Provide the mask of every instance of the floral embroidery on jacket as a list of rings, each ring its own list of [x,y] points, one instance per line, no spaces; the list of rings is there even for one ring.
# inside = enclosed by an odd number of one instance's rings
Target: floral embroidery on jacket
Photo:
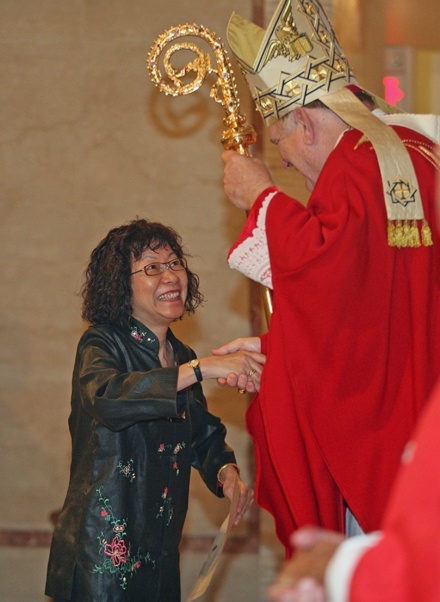
[[[169,526],[173,516],[174,511],[172,504],[172,498],[168,496],[169,489],[166,487],[163,492],[161,497],[163,498],[164,502],[159,508],[158,514],[157,514],[156,518],[161,518],[166,516],[166,526]]]
[[[125,477],[129,479],[131,484],[136,478],[136,474],[133,467],[134,461],[133,459],[129,459],[125,464],[120,461],[119,460],[118,467],[119,469],[121,474]]]
[[[172,464],[172,468],[176,471],[176,475],[178,476],[180,472],[179,467],[177,461],[177,455],[185,446],[185,442],[181,442],[174,447],[170,444],[165,445],[164,443],[161,443],[158,449],[158,452],[161,453],[165,452],[167,450],[173,450],[170,456],[170,460]]]
[[[127,524],[125,520],[122,521],[114,516],[111,504],[108,499],[104,497],[102,486],[97,491],[101,505],[101,509],[100,516],[112,526],[113,536],[114,537],[107,539],[102,530],[97,538],[99,543],[99,553],[104,556],[101,565],[96,564],[91,573],[97,573],[101,574],[108,573],[116,575],[119,579],[119,585],[124,591],[127,587],[127,578],[132,577],[143,564],[155,567],[155,561],[148,552],[146,555],[142,554],[140,547],[134,555],[131,549],[131,544],[126,540],[127,536],[126,529]]]
[[[131,328],[130,333],[133,338],[139,342],[143,342],[144,338],[148,335],[148,332],[144,331],[140,331],[137,325],[133,324],[130,328]],[[148,336],[147,341],[151,343],[155,342],[154,338],[149,337]]]

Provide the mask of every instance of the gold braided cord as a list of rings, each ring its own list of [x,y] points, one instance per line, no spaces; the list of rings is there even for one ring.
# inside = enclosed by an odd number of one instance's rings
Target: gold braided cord
[[[440,170],[440,158],[436,153],[434,149],[423,143],[414,140],[404,139],[402,141],[407,148],[410,148],[416,151],[429,161],[432,166],[437,170]]]

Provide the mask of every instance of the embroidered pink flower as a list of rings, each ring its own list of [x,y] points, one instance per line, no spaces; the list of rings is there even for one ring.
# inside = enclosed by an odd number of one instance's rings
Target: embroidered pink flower
[[[164,490],[164,491],[161,497],[164,499],[166,499],[166,498],[168,494],[168,489],[167,486]]]
[[[110,544],[106,544],[104,548],[104,552],[107,556],[111,557],[113,565],[116,567],[118,567],[127,560],[126,555],[127,551],[126,546],[124,541],[117,536],[115,536]]]
[[[142,341],[146,333],[140,333],[136,326],[133,326],[131,330],[131,335],[134,339],[138,341]]]
[[[102,510],[100,514],[103,518],[104,517],[108,515],[108,511],[106,510]]]
[[[165,446],[162,442],[159,447],[158,450],[160,453],[165,451]]]

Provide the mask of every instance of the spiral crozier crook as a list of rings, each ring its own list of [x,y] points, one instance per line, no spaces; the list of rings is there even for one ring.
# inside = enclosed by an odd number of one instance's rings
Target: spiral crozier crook
[[[198,90],[211,73],[217,76],[211,88],[210,95],[217,103],[221,104],[226,114],[223,120],[226,128],[223,132],[221,142],[226,150],[233,150],[243,155],[249,155],[248,147],[256,141],[256,133],[253,127],[245,124],[245,117],[239,112],[239,103],[233,71],[226,50],[218,37],[203,26],[192,24],[186,24],[170,28],[159,36],[151,48],[147,58],[147,64],[151,79],[158,88],[167,95],[178,96],[187,95]],[[165,49],[170,43],[186,36],[190,36],[203,39],[211,48],[216,61],[216,69],[211,65],[211,55],[202,51],[195,43],[179,41]],[[171,65],[172,56],[180,50],[186,50],[191,52],[196,56],[186,66],[177,70]],[[263,306],[268,324],[272,313],[272,299],[270,289],[262,287]],[[159,57],[164,49],[163,69],[168,79],[168,84],[164,79],[159,67]],[[194,75],[193,81],[187,83],[189,78]]]
[[[211,88],[210,97],[223,106],[226,114],[223,120],[226,127],[222,135],[222,144],[226,150],[234,150],[248,156],[248,146],[254,143],[256,139],[256,134],[252,126],[245,126],[245,118],[240,112],[234,74],[226,50],[218,37],[203,26],[192,24],[186,24],[170,28],[159,36],[151,48],[147,58],[147,64],[151,79],[158,88],[167,95],[178,96],[187,95],[198,90],[211,73],[217,76]],[[163,69],[169,81],[165,81],[159,67],[159,57],[169,44],[186,36],[190,36],[203,39],[211,47],[217,64],[215,69],[211,64],[211,55],[202,51],[195,43],[179,41],[166,49],[163,59]],[[195,57],[185,66],[178,70],[174,69],[171,63],[172,56],[180,50],[186,50],[194,53]],[[194,74],[194,78],[190,83],[186,83],[189,77]]]

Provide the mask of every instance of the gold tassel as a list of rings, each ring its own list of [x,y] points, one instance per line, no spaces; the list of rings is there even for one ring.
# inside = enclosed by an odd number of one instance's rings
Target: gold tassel
[[[420,235],[416,220],[413,220],[411,225],[410,232],[410,242],[409,246],[413,248],[417,248],[421,246]]]
[[[422,242],[423,246],[427,247],[433,245],[432,236],[432,234],[429,226],[426,220],[423,220],[422,231]]]
[[[424,218],[421,229],[421,237],[418,226],[417,220],[413,219],[411,223],[407,220],[402,221],[397,219],[395,223],[391,220],[388,220],[387,227],[388,246],[392,247],[403,248],[408,247],[413,248],[417,248],[423,245],[426,247],[433,246],[432,233],[428,223]]]
[[[388,219],[387,232],[388,240],[388,244],[391,248],[396,246],[395,231],[395,227],[392,221]]]
[[[403,229],[401,220],[397,220],[395,228],[395,246],[401,249],[404,245],[403,234]]]
[[[410,245],[410,226],[408,220],[404,220],[403,227],[403,235],[402,246],[405,247],[409,247]]]

